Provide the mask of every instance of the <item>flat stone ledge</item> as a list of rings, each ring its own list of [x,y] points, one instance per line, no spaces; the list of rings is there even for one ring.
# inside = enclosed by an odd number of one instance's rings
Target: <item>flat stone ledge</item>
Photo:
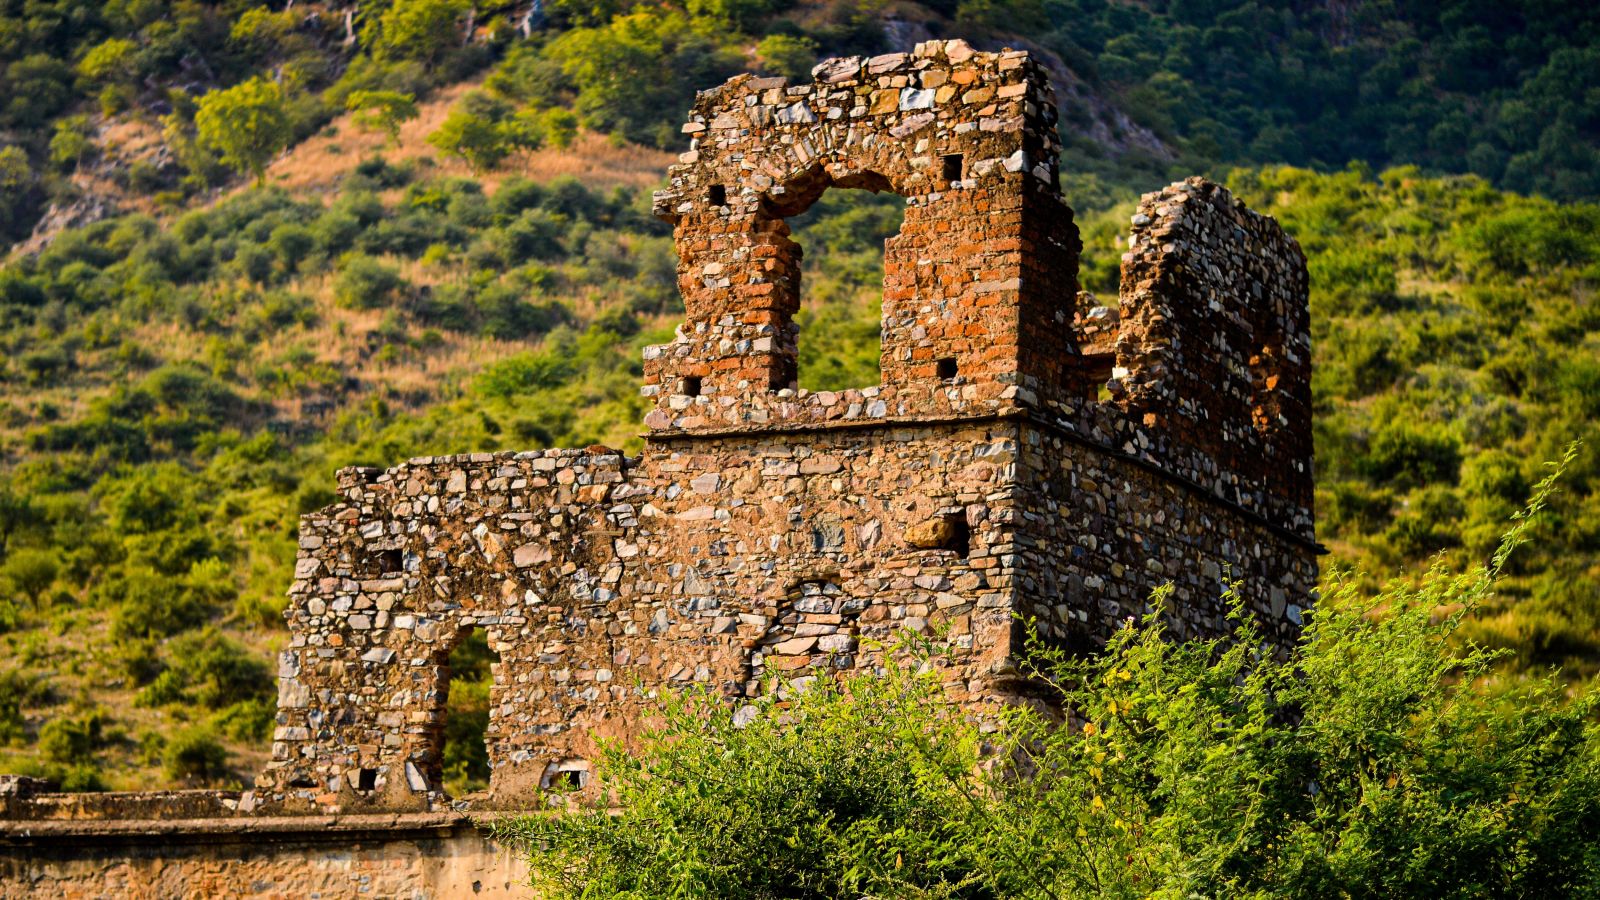
[[[261,842],[350,843],[368,837],[390,840],[411,836],[448,836],[461,828],[476,830],[486,827],[493,818],[476,819],[463,813],[451,812],[334,815],[268,816],[241,815],[223,818],[0,821],[0,847],[57,844],[144,843],[159,839],[167,843],[178,837],[185,843],[257,843]]]

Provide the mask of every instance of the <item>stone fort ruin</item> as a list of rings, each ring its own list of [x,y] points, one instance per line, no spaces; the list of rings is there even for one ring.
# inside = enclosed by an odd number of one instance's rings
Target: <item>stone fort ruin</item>
[[[487,741],[493,776],[479,808],[534,806],[548,790],[589,790],[597,739],[638,734],[661,692],[699,685],[738,703],[763,691],[763,673],[833,672],[874,666],[899,631],[945,629],[958,648],[946,678],[958,702],[1001,704],[1022,692],[1015,665],[1030,626],[1064,646],[1090,649],[1170,583],[1164,614],[1178,635],[1212,635],[1225,628],[1224,586],[1232,579],[1269,636],[1292,641],[1315,582],[1306,265],[1295,241],[1217,186],[1194,178],[1144,197],[1134,218],[1114,305],[1078,291],[1078,231],[1059,191],[1056,113],[1046,73],[1023,52],[980,53],[958,41],[919,44],[913,53],[824,61],[806,85],[743,75],[698,96],[684,130],[692,140],[654,206],[674,227],[686,319],[671,342],[645,351],[644,391],[651,404],[638,457],[604,447],[414,459],[389,469],[341,470],[338,504],[303,518],[271,761],[250,792],[202,801],[189,820],[365,823],[362,840],[409,860],[433,852],[419,834],[464,826],[440,787],[449,651],[476,628],[497,654]],[[885,244],[880,381],[854,390],[810,392],[796,388],[801,252],[785,223],[831,189],[890,191],[906,199],[904,227]],[[47,796],[6,801],[10,818],[46,819]],[[160,803],[129,800],[130,815],[158,819]],[[28,868],[6,865],[0,884],[14,884]]]

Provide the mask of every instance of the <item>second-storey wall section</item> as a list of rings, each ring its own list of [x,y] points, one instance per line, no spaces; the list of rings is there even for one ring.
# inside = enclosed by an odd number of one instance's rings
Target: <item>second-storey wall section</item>
[[[1284,647],[1294,641],[1316,582],[1316,547],[1312,543],[1135,457],[1092,445],[1056,425],[1029,424],[1020,440],[1018,562],[1019,611],[1037,620],[1041,634],[1051,642],[1082,650],[1092,650],[1130,619],[1138,620],[1151,610],[1155,589],[1169,584],[1173,589],[1162,609],[1162,621],[1179,638],[1206,638],[1228,633],[1226,591],[1236,581],[1241,600],[1267,638]]]

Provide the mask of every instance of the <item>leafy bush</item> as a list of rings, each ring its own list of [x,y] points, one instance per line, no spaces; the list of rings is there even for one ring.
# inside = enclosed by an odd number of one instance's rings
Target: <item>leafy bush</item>
[[[841,898],[846,897],[993,897],[977,878],[983,848],[967,841],[967,804],[960,788],[977,760],[977,737],[941,697],[938,679],[896,667],[887,676],[855,675],[842,684],[810,678],[745,706],[734,706],[707,692],[667,695],[658,711],[667,722],[634,752],[610,743],[598,764],[617,817],[597,811],[522,820],[509,832],[534,847],[535,884],[543,897]]]
[[[46,698],[48,693],[42,680],[27,672],[12,667],[0,671],[0,745],[11,745],[20,742],[26,735],[26,725],[25,708]]]
[[[73,716],[57,717],[45,723],[40,729],[38,742],[41,755],[48,761],[70,766],[94,763],[105,742],[105,715],[97,710]]]
[[[291,141],[290,120],[283,91],[275,82],[257,77],[230,88],[207,94],[200,99],[195,121],[202,144],[217,152],[222,160],[254,177],[258,185],[264,183],[266,164]]]
[[[812,67],[817,63],[819,53],[816,43],[808,38],[785,34],[772,34],[763,38],[757,45],[756,54],[763,66],[770,71],[798,81],[808,76]]]
[[[230,754],[211,731],[204,728],[191,728],[179,733],[168,741],[162,754],[164,770],[168,778],[178,782],[196,785],[207,785],[214,784],[232,775],[228,769]]]
[[[335,297],[342,306],[357,309],[375,309],[395,303],[400,292],[406,283],[396,269],[370,257],[357,255],[346,259],[335,282]]]
[[[194,584],[145,568],[135,567],[126,570],[117,580],[106,586],[105,593],[115,601],[112,625],[112,637],[119,639],[165,636],[202,625],[214,610],[205,591],[196,589]]]
[[[41,597],[54,581],[60,572],[60,566],[54,551],[38,548],[20,548],[11,552],[0,566],[0,581],[36,607]]]

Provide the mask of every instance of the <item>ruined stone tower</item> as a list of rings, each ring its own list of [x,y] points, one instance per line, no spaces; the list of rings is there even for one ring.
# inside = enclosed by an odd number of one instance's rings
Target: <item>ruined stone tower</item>
[[[1174,584],[1165,613],[1181,636],[1222,630],[1224,580],[1242,579],[1244,599],[1272,636],[1290,639],[1315,582],[1305,261],[1294,241],[1217,186],[1194,179],[1145,197],[1134,220],[1117,303],[1103,307],[1077,289],[1078,232],[1058,190],[1056,113],[1045,74],[1022,52],[979,53],[960,42],[929,42],[912,53],[825,61],[807,84],[741,76],[699,95],[684,130],[693,138],[655,207],[674,227],[686,320],[671,343],[646,350],[644,393],[653,401],[639,457],[602,447],[415,459],[387,470],[351,469],[339,473],[340,503],[303,519],[271,763],[242,809],[422,809],[439,803],[447,654],[471,628],[483,629],[497,654],[488,736],[493,802],[527,805],[543,788],[586,786],[597,737],[636,734],[661,691],[702,684],[737,702],[761,691],[763,671],[836,671],[875,665],[872,640],[947,625],[960,649],[948,676],[957,701],[1004,701],[1029,617],[1048,639],[1086,648],[1147,607],[1152,588]],[[905,226],[885,244],[880,381],[855,390],[816,393],[795,389],[801,256],[784,223],[830,189],[889,191],[906,198]]]

